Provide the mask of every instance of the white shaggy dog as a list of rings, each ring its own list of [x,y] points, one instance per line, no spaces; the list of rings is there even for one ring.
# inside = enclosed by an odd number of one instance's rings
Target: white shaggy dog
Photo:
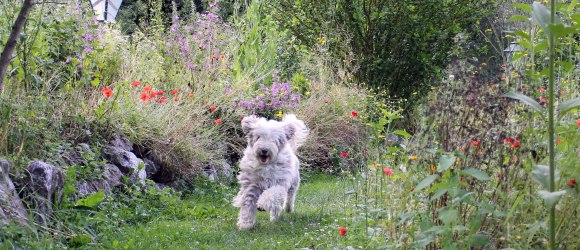
[[[240,230],[250,229],[254,226],[257,207],[270,212],[270,221],[276,221],[283,208],[288,212],[293,212],[295,196],[300,183],[299,162],[295,152],[304,142],[309,132],[303,121],[297,119],[295,115],[285,115],[281,122],[250,116],[242,119],[242,129],[247,139],[247,145],[240,163],[240,172],[237,178],[240,184],[240,190],[234,200],[233,205],[240,208],[237,225]]]

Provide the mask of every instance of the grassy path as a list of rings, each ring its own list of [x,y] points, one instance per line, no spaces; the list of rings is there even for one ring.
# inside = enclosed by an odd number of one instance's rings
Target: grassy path
[[[265,249],[327,248],[344,244],[347,237],[341,237],[338,232],[339,223],[343,221],[341,217],[345,215],[344,183],[333,177],[323,176],[316,176],[303,181],[296,202],[296,210],[293,214],[284,213],[278,222],[270,223],[266,212],[259,212],[256,227],[250,231],[241,232],[235,227],[238,209],[233,207],[229,202],[237,190],[227,188],[226,191],[196,195],[184,200],[183,209],[187,210],[184,217],[179,219],[163,217],[154,220],[146,224],[139,224],[117,230],[116,235],[109,235],[105,246],[118,249]]]

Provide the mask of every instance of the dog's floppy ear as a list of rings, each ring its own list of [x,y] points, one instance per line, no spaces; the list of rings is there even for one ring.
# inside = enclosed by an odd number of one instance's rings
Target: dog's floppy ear
[[[291,124],[287,124],[283,126],[283,129],[287,140],[290,140],[294,135],[296,131],[295,127]]]
[[[248,116],[243,118],[241,122],[242,126],[242,130],[246,135],[250,134],[259,118],[253,115],[252,116]]]

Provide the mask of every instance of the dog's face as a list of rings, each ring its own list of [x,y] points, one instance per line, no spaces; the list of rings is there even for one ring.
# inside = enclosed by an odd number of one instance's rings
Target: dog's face
[[[289,125],[282,125],[278,122],[273,120],[268,121],[263,118],[259,118],[255,116],[247,116],[242,121],[242,129],[247,138],[248,148],[250,148],[253,155],[261,164],[267,164],[275,160],[280,150],[285,146],[287,142],[294,134],[295,130],[293,126]]]

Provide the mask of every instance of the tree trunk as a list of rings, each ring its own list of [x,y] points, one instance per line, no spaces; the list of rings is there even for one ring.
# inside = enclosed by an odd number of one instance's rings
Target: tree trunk
[[[27,18],[34,4],[34,0],[24,0],[21,9],[13,26],[10,34],[3,51],[0,57],[0,93],[2,93],[3,88],[4,84],[4,80],[8,66],[17,44],[18,39],[23,28]]]

